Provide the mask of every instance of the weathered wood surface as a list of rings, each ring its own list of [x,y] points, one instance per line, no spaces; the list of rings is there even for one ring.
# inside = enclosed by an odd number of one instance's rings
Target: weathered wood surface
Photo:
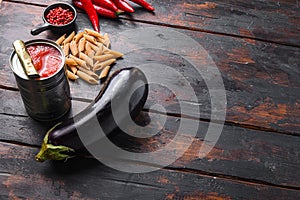
[[[280,134],[274,136],[273,132],[264,132],[229,126],[225,126],[216,145],[208,155],[204,158],[199,158],[199,151],[201,146],[208,142],[204,139],[208,125],[208,122],[199,122],[199,129],[194,140],[189,149],[185,154],[169,167],[185,170],[201,171],[201,173],[235,177],[242,179],[250,179],[257,182],[261,181],[271,184],[300,188],[300,171],[297,169],[300,163],[299,155],[300,149],[298,144],[300,143],[300,137]],[[0,120],[0,125],[3,129],[0,135],[0,141],[9,141],[39,147],[46,132],[53,124],[43,125],[31,119],[24,113],[21,101],[18,92],[0,91],[2,93],[7,94],[1,98],[5,102],[0,112],[2,114]],[[178,130],[180,118],[168,116],[166,127],[161,130],[162,125],[159,119],[159,114],[152,114],[152,121],[150,126],[158,135],[148,140],[138,140],[131,137],[127,137],[124,133],[119,133],[111,138],[115,144],[125,149],[146,152],[154,151],[158,148],[170,142]],[[78,108],[84,108],[88,103],[81,103],[73,100],[73,107],[79,110]],[[185,141],[177,144],[178,148],[183,148],[189,144]],[[192,139],[191,133],[180,133],[182,134]],[[258,169],[260,173],[254,174]],[[13,107],[10,105],[20,105]],[[148,129],[144,129],[145,134]],[[73,114],[76,114],[76,109]]]
[[[139,120],[147,124],[150,115],[152,120],[150,128],[160,133],[148,139],[135,139],[119,132],[109,138],[117,145],[129,151],[140,152],[155,151],[171,141],[178,130],[178,125],[182,118],[199,123],[199,128],[193,142],[187,151],[175,162],[160,170],[150,173],[130,174],[113,170],[93,159],[78,158],[62,162],[37,163],[34,159],[46,131],[53,124],[42,124],[30,119],[25,111],[11,71],[8,64],[10,54],[12,50],[11,43],[16,39],[48,38],[53,39],[59,37],[47,31],[36,37],[30,36],[30,29],[42,22],[41,14],[45,6],[55,1],[22,1],[2,1],[0,11],[0,62],[0,127],[0,199],[164,199],[300,199],[300,193],[300,136],[300,97],[299,66],[300,62],[299,33],[299,3],[295,1],[229,1],[225,3],[220,1],[151,1],[156,8],[156,15],[137,8],[132,16],[122,16],[121,20],[101,19],[101,30],[110,34],[112,41],[112,48],[118,50],[132,49],[114,66],[113,70],[126,66],[156,63],[172,67],[187,79],[193,88],[199,101],[197,105],[187,96],[182,99],[188,115],[181,115],[177,97],[169,89],[156,85],[151,85],[149,97]],[[218,141],[209,154],[203,158],[199,157],[199,149],[206,144],[205,136],[209,122],[211,111],[210,99],[206,84],[193,66],[183,58],[183,54],[177,54],[159,49],[152,49],[142,43],[136,43],[130,38],[124,37],[123,31],[133,31],[150,27],[158,30],[170,28],[186,35],[202,46],[213,60],[221,73],[227,96],[227,113],[225,125]],[[71,116],[81,111],[98,93],[102,85],[92,86],[79,81],[71,84],[73,106]],[[79,13],[77,23],[79,31],[86,27],[91,28],[89,21],[83,13]],[[185,94],[182,83],[174,77],[166,76],[163,82],[179,86],[180,94]],[[158,103],[163,105],[167,112],[162,112],[158,109],[150,110],[152,105]],[[182,141],[177,144],[177,151],[172,152],[174,155],[189,144]],[[183,132],[184,138],[193,139],[192,132]],[[164,125],[157,121],[161,117],[166,117],[168,123]],[[195,111],[195,105],[199,106],[201,115]],[[207,64],[207,59],[200,59],[203,65]],[[141,165],[156,165],[150,162]],[[155,159],[169,159],[163,156]],[[158,34],[161,39],[166,35]]]
[[[299,47],[300,39],[299,35],[300,29],[300,5],[298,1],[274,0],[269,0],[265,1],[255,0],[250,2],[238,1],[234,0],[226,1],[215,0],[207,1],[196,0],[192,1],[182,1],[178,0],[174,1],[166,0],[168,1],[148,1],[156,8],[155,13],[147,12],[140,7],[133,3],[129,2],[135,9],[135,13],[131,15],[121,15],[120,19],[127,19],[145,23],[158,24],[158,25],[195,30],[205,32],[216,34],[221,34],[236,37],[252,38],[257,40],[270,41],[283,44],[295,46]],[[50,3],[56,2],[54,0],[49,0],[42,2],[38,0],[29,1],[42,6],[46,6]],[[22,0],[18,2],[29,2],[28,0]],[[67,2],[69,0],[62,0]]]
[[[102,165],[97,161],[87,159],[71,160],[65,163],[57,162],[51,162],[37,165],[33,159],[36,149],[12,144],[8,144],[0,142],[0,154],[1,158],[0,169],[1,192],[0,195],[1,199],[15,199],[19,198],[24,199],[82,199],[238,199],[242,198],[257,199],[298,199],[300,196],[300,192],[296,190],[264,185],[259,183],[246,183],[242,181],[185,172],[178,172],[177,170],[165,169],[154,172],[142,174],[129,174],[113,170]]]
[[[208,34],[200,32],[181,31],[199,43],[208,53],[212,58],[222,75],[226,91],[227,99],[227,113],[226,122],[281,132],[286,132],[292,134],[300,134],[299,90],[300,84],[299,80],[300,72],[298,67],[300,63],[300,52],[299,48],[267,43],[253,40],[220,36]],[[42,21],[38,18],[44,7],[38,7],[4,2],[2,8],[11,11],[1,17],[3,29],[0,30],[1,35],[9,35],[9,38],[2,38],[3,44],[0,57],[3,67],[0,71],[0,73],[4,78],[0,80],[1,85],[10,88],[16,88],[14,78],[8,65],[9,55],[12,49],[11,42],[21,37],[25,40],[35,38],[30,35],[29,30]],[[210,119],[209,93],[204,82],[198,74],[191,70],[186,70],[192,67],[179,55],[174,55],[170,56],[170,52],[145,49],[141,51],[134,51],[127,54],[124,60],[119,61],[115,68],[124,66],[158,62],[173,67],[182,73],[194,87],[198,99],[204,103],[201,109],[201,117],[207,120]],[[117,49],[122,49],[121,46],[126,47],[133,41],[123,40],[118,38],[122,31],[131,29],[137,26],[126,22],[115,21],[104,19],[101,20],[103,31],[110,33],[113,41],[112,48]],[[73,97],[93,99],[99,90],[98,86],[93,87],[84,83],[80,82],[79,83],[71,84]],[[177,114],[180,112],[175,104],[172,95],[162,97],[164,90],[160,91],[158,87],[159,94],[150,92],[149,99],[168,106],[168,112]],[[9,13],[13,12],[22,12],[26,11],[24,14],[29,20],[25,23],[20,24],[25,31],[17,35],[7,33],[7,31],[17,31],[20,27],[11,26],[21,20],[17,18],[11,18]],[[186,97],[186,105],[190,111],[190,116],[197,117],[199,113],[193,113],[193,106],[189,101],[191,100]],[[78,24],[84,24],[89,27],[89,21],[82,15],[78,19]],[[58,38],[46,32],[37,37]],[[171,84],[174,80],[165,80]],[[145,27],[140,23],[138,27]],[[119,46],[114,46],[117,42]],[[9,27],[7,30],[3,27]]]

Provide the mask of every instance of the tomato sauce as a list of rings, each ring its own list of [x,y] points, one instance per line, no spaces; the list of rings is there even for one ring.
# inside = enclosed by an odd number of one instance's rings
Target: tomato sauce
[[[62,56],[58,50],[54,47],[50,45],[44,44],[34,44],[27,47],[28,52],[30,55],[32,59],[33,64],[42,79],[43,78],[50,77],[58,71],[62,65]]]

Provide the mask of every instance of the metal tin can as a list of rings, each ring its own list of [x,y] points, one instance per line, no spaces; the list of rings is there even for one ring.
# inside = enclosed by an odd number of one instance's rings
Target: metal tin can
[[[15,51],[11,53],[10,62],[10,66],[14,74],[16,81],[18,87],[26,110],[29,116],[36,120],[41,121],[53,121],[58,119],[65,115],[69,111],[71,107],[71,100],[70,89],[68,81],[66,74],[65,63],[65,57],[61,47],[54,42],[49,40],[43,39],[37,39],[25,42],[26,47],[37,44],[45,45],[49,45],[57,49],[61,55],[62,60],[60,68],[53,74],[48,77],[36,79],[29,79],[25,73],[21,64]]]

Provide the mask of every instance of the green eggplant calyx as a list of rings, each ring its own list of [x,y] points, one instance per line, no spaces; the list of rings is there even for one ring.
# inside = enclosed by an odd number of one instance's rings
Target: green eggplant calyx
[[[43,140],[43,142],[41,148],[39,152],[35,157],[36,160],[40,162],[44,162],[46,160],[65,160],[71,157],[67,154],[65,153],[69,152],[73,152],[75,151],[71,148],[64,146],[61,145],[57,146],[50,144],[48,144],[48,136],[51,131],[57,126],[60,124],[61,123],[57,124],[48,131]]]

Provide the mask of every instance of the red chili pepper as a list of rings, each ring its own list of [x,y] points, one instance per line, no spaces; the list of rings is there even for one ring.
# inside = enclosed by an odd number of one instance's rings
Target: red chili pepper
[[[118,8],[126,12],[133,13],[134,11],[134,10],[131,6],[131,5],[126,2],[127,1],[119,0],[112,0]]]
[[[114,12],[110,10],[94,4],[94,8],[99,15],[110,18],[117,18],[119,14],[123,13],[122,12],[118,10],[118,12]],[[73,0],[73,2],[77,8],[82,9],[83,9],[83,4],[78,0]]]
[[[91,0],[78,0],[82,3],[83,7],[87,14],[92,24],[95,31],[100,32],[99,21],[97,13],[93,5]],[[73,0],[74,3],[75,0]]]
[[[93,4],[95,4],[102,7],[113,11],[116,12],[118,11],[118,7],[110,0],[92,0]]]
[[[154,11],[156,9],[149,4],[149,3],[144,0],[129,0],[141,6],[150,11]]]

